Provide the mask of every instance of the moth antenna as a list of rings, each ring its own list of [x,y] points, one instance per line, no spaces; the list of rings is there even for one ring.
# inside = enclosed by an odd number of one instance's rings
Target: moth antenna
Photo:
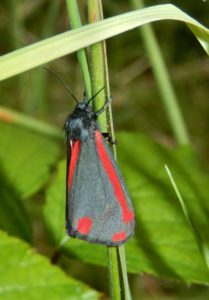
[[[92,99],[93,100],[105,87],[104,85],[97,93],[90,98],[86,104],[86,106],[88,106]]]
[[[53,70],[46,67],[42,68],[50,72],[55,75],[58,79],[64,86],[66,89],[76,102],[77,103],[79,103],[78,99],[75,97],[72,91],[65,81],[58,72]]]

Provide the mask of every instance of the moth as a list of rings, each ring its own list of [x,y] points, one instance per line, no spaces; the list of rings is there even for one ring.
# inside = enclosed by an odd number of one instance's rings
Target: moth
[[[110,101],[109,99],[100,110],[95,113],[89,103],[96,97],[97,94],[89,100],[85,99],[79,102],[74,96],[76,104],[72,113],[67,118],[64,126],[67,140],[67,162],[66,207],[66,229],[69,236],[78,238],[93,243],[102,244],[108,246],[117,246],[123,244],[133,235],[135,223],[133,206],[125,183],[120,170],[108,145],[103,134],[101,132],[97,123],[97,118],[106,108]]]

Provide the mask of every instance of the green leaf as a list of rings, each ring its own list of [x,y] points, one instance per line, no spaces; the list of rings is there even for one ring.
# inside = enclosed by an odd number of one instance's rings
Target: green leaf
[[[12,185],[8,181],[5,177],[5,175],[2,171],[0,166],[0,180],[1,184],[0,191],[0,228],[5,230],[9,233],[13,235],[17,236],[31,243],[32,231],[31,224],[23,206],[21,202]]]
[[[209,204],[208,200],[209,188],[208,184],[209,178],[204,169],[200,167],[195,152],[189,147],[180,147],[175,150],[168,149],[154,142],[147,137],[139,134],[122,133],[117,136],[119,142],[118,149],[119,162],[128,185],[135,206],[136,218],[136,235],[126,246],[128,270],[135,273],[146,272],[158,276],[177,279],[189,282],[209,283],[209,273],[200,254],[193,236],[181,210],[180,206],[164,169],[165,162],[175,175],[176,180],[184,198],[191,210],[195,221],[205,241],[209,241],[208,222],[208,214]],[[58,245],[65,235],[65,163],[61,162],[58,170],[57,177],[47,193],[47,202],[44,209],[44,214],[47,225],[55,244]],[[92,245],[76,239],[70,239],[61,247],[64,253],[89,263],[101,265],[106,265],[106,248],[98,245]]]
[[[53,140],[39,133],[29,130],[23,128],[14,124],[4,123],[0,122],[0,130],[1,134],[0,145],[0,162],[2,170],[9,181],[10,184],[18,195],[22,198],[27,198],[40,189],[46,182],[50,174],[50,167],[57,161],[59,150],[57,143]]]
[[[123,14],[92,24],[84,26],[80,28],[63,33],[53,37],[23,48],[5,55],[0,58],[0,67],[1,71],[0,76],[0,80],[2,80],[46,63],[63,56],[71,53],[95,43],[135,28],[148,23],[161,20],[176,20],[185,22],[197,38],[207,53],[209,53],[209,30],[194,19],[176,7],[170,4],[163,5],[157,5]]]
[[[90,300],[99,299],[99,294],[95,291],[89,288],[83,284],[66,276],[62,270],[57,267],[50,264],[47,258],[37,254],[27,244],[0,231],[0,299],[7,300],[12,300],[16,299],[23,300],[27,299],[34,300],[41,300],[45,299],[56,300],[66,300]]]

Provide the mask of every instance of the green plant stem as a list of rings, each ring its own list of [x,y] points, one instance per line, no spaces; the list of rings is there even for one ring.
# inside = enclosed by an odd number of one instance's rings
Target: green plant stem
[[[103,42],[102,42],[94,44],[91,48],[90,55],[90,67],[91,71],[92,87],[93,95],[95,95],[100,89],[104,87],[94,100],[94,110],[98,110],[104,105],[106,84],[105,81],[104,63],[103,48]],[[100,4],[100,0],[96,1],[92,0],[88,0],[88,13],[89,23],[94,23],[100,20],[101,20]],[[107,122],[106,113],[104,113],[99,116],[98,121],[98,122],[100,126],[100,130],[103,132],[107,132]]]
[[[22,45],[22,23],[20,17],[19,19],[18,10],[18,4],[20,4],[20,2],[18,1],[9,0],[8,2],[9,6],[10,18],[10,24],[9,22],[10,28],[9,26],[10,32],[10,45],[12,48],[13,49],[17,49],[21,47]]]
[[[30,117],[25,116],[24,114],[18,113],[10,109],[5,108],[1,106],[0,107],[0,121],[3,122],[8,123],[22,125],[20,126],[27,128],[25,129],[30,129],[40,133],[45,134],[54,138],[60,139],[62,138],[63,140],[62,130],[47,124],[47,123],[38,120]]]
[[[32,75],[32,79],[28,89],[28,98],[30,101],[29,111],[30,113],[36,111],[37,111],[39,115],[44,116],[47,114],[46,90],[47,82],[47,76],[46,72],[41,69],[37,69]],[[59,11],[60,2],[56,0],[52,0],[48,3],[48,7],[46,12],[45,19],[44,27],[42,33],[42,39],[46,39],[47,38],[53,34]],[[33,93],[31,95],[31,89],[33,89]]]
[[[121,295],[120,280],[119,267],[118,254],[117,247],[107,247],[108,262],[109,286],[111,298],[111,300],[122,300]]]
[[[109,284],[110,288],[111,299],[115,300],[126,299],[126,300],[131,299],[128,282],[126,266],[125,254],[124,245],[119,247],[107,247],[108,257]],[[107,59],[105,41],[95,44],[91,48],[91,66],[92,86],[93,94],[97,93],[104,85],[105,89],[96,97],[94,104],[95,110],[99,109],[103,106],[105,101],[110,98],[110,92],[109,79]],[[103,18],[102,5],[101,0],[88,0],[88,6],[89,22],[92,23],[99,21]],[[102,132],[110,132],[112,137],[114,138],[113,122],[111,106],[109,106],[105,113],[101,114],[98,119],[99,126]],[[112,149],[116,159],[115,145]]]
[[[130,300],[132,299],[129,286],[128,278],[127,274],[126,259],[125,252],[125,248],[124,246],[120,246],[119,248],[118,246],[118,255],[120,264],[121,272],[121,278],[122,282],[121,283],[123,295],[124,300]],[[139,296],[138,299],[139,300]]]
[[[92,97],[92,88],[89,70],[87,58],[85,51],[85,49],[79,49],[81,50],[77,51],[77,55],[80,67],[81,67],[82,74],[85,86],[85,90],[89,99]],[[71,26],[73,29],[78,28],[82,26],[79,13],[77,2],[76,0],[67,0],[67,7],[68,13],[70,20]]]
[[[19,13],[20,1],[16,1],[10,0],[8,1],[10,16],[10,27],[9,25],[10,33],[10,45],[13,50],[17,50],[21,48],[23,46],[22,39],[23,27],[24,25],[23,20],[19,17]],[[26,112],[27,110],[28,96],[27,98],[28,82],[28,76],[24,74],[18,78],[18,85],[20,97],[21,105],[22,109]]]
[[[151,25],[147,24],[139,29],[141,35],[146,48],[147,52],[154,75],[157,82],[161,97],[165,108],[167,112],[169,121],[177,142],[180,144],[189,144],[190,142],[189,136],[187,130],[178,102],[178,100],[171,82],[167,68],[165,63],[158,43]],[[143,0],[131,0],[134,9],[144,8]]]

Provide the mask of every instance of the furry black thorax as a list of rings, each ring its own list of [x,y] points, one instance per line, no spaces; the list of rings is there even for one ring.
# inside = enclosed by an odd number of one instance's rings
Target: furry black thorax
[[[74,110],[73,113],[68,116],[67,116],[64,127],[66,132],[67,138],[73,141],[80,140],[81,142],[85,142],[89,139],[94,137],[95,130],[98,128],[96,121],[96,116],[92,109],[88,104],[87,102],[83,101],[76,105]]]

